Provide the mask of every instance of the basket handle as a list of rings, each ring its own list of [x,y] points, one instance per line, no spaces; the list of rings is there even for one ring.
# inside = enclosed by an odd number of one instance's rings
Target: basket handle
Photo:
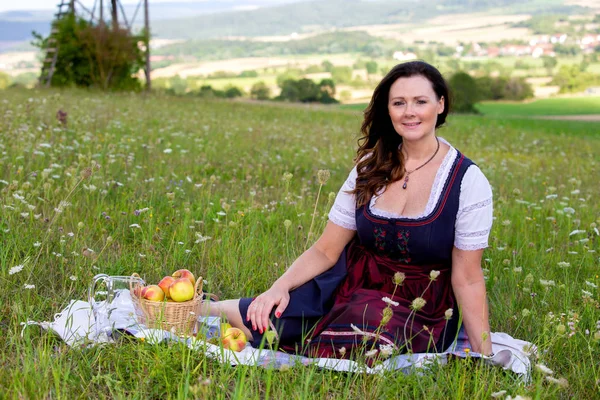
[[[203,279],[201,276],[198,276],[196,280],[195,286],[194,299],[197,298],[198,295],[202,295]]]
[[[139,283],[139,281],[131,279],[129,283],[130,289],[131,292],[135,293],[134,289],[138,287],[138,286],[142,286]],[[132,273],[131,277],[141,279],[141,277],[138,273],[134,272],[135,273]],[[134,281],[136,282],[135,287],[134,286]]]

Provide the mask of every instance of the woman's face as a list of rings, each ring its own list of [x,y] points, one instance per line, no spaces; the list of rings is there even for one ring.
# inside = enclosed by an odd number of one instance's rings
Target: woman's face
[[[397,79],[392,85],[389,92],[388,101],[388,111],[393,125],[397,133],[402,136],[403,140],[412,141],[417,141],[435,133],[435,126],[438,114],[442,113],[444,109],[444,97],[438,99],[430,81],[422,75],[416,75],[415,76]]]

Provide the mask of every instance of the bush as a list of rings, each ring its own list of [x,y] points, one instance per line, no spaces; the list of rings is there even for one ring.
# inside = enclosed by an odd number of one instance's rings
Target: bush
[[[244,71],[239,74],[239,77],[243,78],[247,78],[250,77],[250,78],[254,77],[258,77],[258,72],[253,70],[246,70],[248,71]]]
[[[449,85],[451,90],[452,96],[453,111],[461,113],[475,113],[477,112],[474,105],[479,101],[480,97],[476,82],[469,74],[460,71],[452,75],[449,81]]]
[[[304,79],[296,80],[289,79],[284,82],[281,87],[281,94],[275,99],[280,100],[296,102],[319,102],[327,104],[339,102],[332,96],[335,94],[335,83],[330,79],[324,79],[318,85],[313,80],[302,78]]]
[[[254,84],[251,89],[250,93],[250,97],[259,100],[268,100],[270,97],[271,91],[269,87],[263,82],[262,81]]]
[[[497,77],[484,76],[476,79],[476,82],[480,98],[480,100],[513,100],[518,101],[533,97],[533,88],[526,82],[524,78],[520,78],[514,77],[510,78],[501,76]]]

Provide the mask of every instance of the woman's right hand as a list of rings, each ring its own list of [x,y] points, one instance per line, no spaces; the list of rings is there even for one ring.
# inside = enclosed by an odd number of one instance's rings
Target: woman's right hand
[[[288,305],[290,297],[288,290],[276,282],[271,288],[255,298],[250,304],[247,312],[246,321],[252,321],[252,330],[258,330],[261,334],[268,330],[270,314],[274,306],[278,306],[275,311],[275,316],[279,318]]]

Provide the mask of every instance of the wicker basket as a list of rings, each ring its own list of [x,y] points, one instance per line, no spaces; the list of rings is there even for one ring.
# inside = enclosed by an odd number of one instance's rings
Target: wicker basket
[[[199,307],[203,298],[202,286],[203,278],[199,276],[196,280],[194,296],[191,300],[184,302],[160,301],[151,301],[140,297],[141,286],[130,286],[130,290],[131,296],[138,319],[138,322],[145,325],[149,328],[158,328],[172,332],[180,336],[187,336],[192,335],[197,320]],[[135,272],[132,276],[139,277]]]

